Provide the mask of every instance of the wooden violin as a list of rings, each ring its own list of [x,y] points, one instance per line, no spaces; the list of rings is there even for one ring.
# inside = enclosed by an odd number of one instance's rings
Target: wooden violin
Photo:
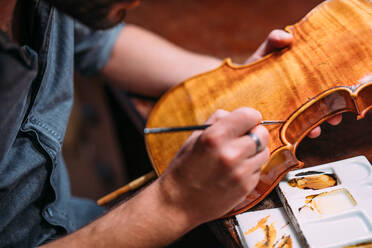
[[[303,163],[296,156],[296,149],[305,136],[316,126],[335,115],[345,112],[353,112],[361,119],[372,106],[372,0],[329,0],[319,5],[295,25],[286,27],[286,31],[293,34],[294,40],[291,48],[273,53],[254,63],[244,66],[235,66],[228,59],[217,69],[194,77],[182,83],[165,94],[154,108],[147,122],[147,128],[200,125],[218,109],[232,110],[244,106],[255,108],[261,112],[264,120],[286,120],[283,124],[268,127],[271,139],[269,146],[271,153],[269,161],[263,166],[259,182],[254,191],[249,194],[244,202],[235,207],[229,215],[234,215],[252,207],[269,194],[288,171],[302,167]],[[162,174],[188,137],[192,132],[150,134],[146,135],[146,143],[149,156],[158,175]]]

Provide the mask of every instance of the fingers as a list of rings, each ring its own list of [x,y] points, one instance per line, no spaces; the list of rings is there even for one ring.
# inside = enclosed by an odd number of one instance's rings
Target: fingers
[[[256,156],[259,148],[256,140],[254,140],[251,135],[247,135],[248,132],[253,133],[258,139],[261,147],[265,150],[269,142],[269,133],[265,127],[261,125],[257,125],[261,119],[261,115],[255,110],[248,108],[241,108],[229,113],[224,111],[216,114],[209,119],[212,121],[218,119],[214,124],[203,132],[201,134],[198,139],[200,147],[200,151],[209,152],[215,156],[217,163],[222,165],[228,171],[242,163],[242,162],[248,158]]]
[[[270,157],[270,150],[266,147],[264,150],[254,156],[251,157],[245,160],[242,167],[244,167],[244,171],[246,171],[246,173],[255,174],[260,174],[262,166],[267,162]]]
[[[229,153],[236,154],[233,156],[243,159],[249,158],[250,157],[256,155],[257,151],[257,146],[256,142],[252,139],[252,137],[248,135],[244,135],[244,136],[238,138],[234,140],[230,143],[229,148],[232,151]],[[250,132],[256,135],[260,142],[263,149],[265,149],[267,146],[269,142],[269,133],[266,128],[261,125],[259,125],[251,130]]]
[[[341,123],[342,119],[342,114],[339,114],[327,120],[327,122],[331,125],[335,126]],[[318,126],[312,130],[308,135],[309,138],[315,138],[319,137],[321,133],[321,129],[320,126]]]
[[[245,62],[245,64],[251,63],[265,56],[270,53],[289,46],[292,44],[293,38],[292,34],[285,32],[287,31],[281,30],[273,30],[268,36],[266,39],[260,46]]]
[[[264,150],[254,156],[244,160],[240,163],[239,167],[235,169],[232,175],[232,180],[238,185],[246,192],[250,192],[254,189],[258,182],[262,166],[266,163],[270,156],[270,152],[268,148],[265,148]]]
[[[328,120],[327,121],[328,123],[334,126],[340,124],[342,120],[342,116],[341,114],[336,116],[335,116],[331,118]]]
[[[246,108],[242,107],[232,112],[230,112],[223,110],[217,110],[206,122],[206,124],[212,124],[210,127],[203,131],[195,131],[185,143],[194,142],[199,138],[203,146],[207,148],[214,149],[221,146],[227,142],[231,141],[231,140],[244,135],[251,129],[261,122],[262,118],[261,114],[258,111],[251,108]]]
[[[266,128],[262,126],[257,126],[250,132],[254,133],[259,138],[263,148],[264,149],[257,153],[257,146],[255,142],[249,135],[245,135],[241,137],[237,138],[218,147],[214,147],[216,154],[217,161],[216,164],[219,164],[223,170],[225,175],[231,175],[234,181],[238,181],[239,175],[242,176],[242,173],[246,173],[244,175],[249,178],[251,174],[260,172],[261,167],[266,161],[269,158],[270,152],[267,146],[269,141],[269,134]],[[245,169],[239,167],[245,167],[248,166],[249,168]]]
[[[214,141],[223,142],[227,140],[241,136],[245,134],[251,129],[261,122],[262,118],[261,114],[257,111],[251,108],[240,108],[232,112],[227,115],[224,113],[220,113],[220,116],[225,115],[225,116],[217,121],[203,133],[204,136],[213,137]]]
[[[318,126],[312,130],[308,135],[309,138],[318,138],[316,137],[320,136],[321,132],[321,130],[320,126]]]
[[[293,40],[293,36],[289,33],[288,33],[283,30],[274,30],[268,35],[267,42],[268,40],[267,45],[266,51],[269,52],[289,46],[292,42]]]
[[[209,117],[205,123],[206,124],[211,124],[215,123],[223,118],[224,118],[230,114],[230,112],[220,109],[218,109]],[[203,132],[201,131],[196,131],[191,135],[191,139],[192,139],[198,136]]]
[[[259,112],[250,108],[241,108],[231,112],[220,110],[215,113],[206,122],[212,125],[203,131],[193,133],[195,138],[190,137],[181,150],[173,160],[171,165],[167,171],[169,177],[163,176],[166,185],[174,193],[175,202],[183,206],[192,199],[194,203],[197,202],[201,204],[197,207],[195,204],[187,205],[185,209],[195,209],[190,213],[197,219],[204,218],[207,220],[213,219],[226,213],[235,206],[254,189],[259,180],[261,168],[269,158],[270,152],[267,146],[269,141],[269,134],[266,128],[259,124],[262,118]],[[255,141],[247,132],[255,134],[259,140],[264,149],[257,153],[257,145]]]
[[[229,115],[231,113],[225,110],[219,109],[211,115],[205,123],[206,124],[212,124],[225,117]]]

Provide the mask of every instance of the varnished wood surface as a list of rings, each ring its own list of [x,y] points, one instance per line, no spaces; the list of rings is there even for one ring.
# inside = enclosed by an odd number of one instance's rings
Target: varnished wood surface
[[[197,76],[183,83],[166,94],[155,107],[148,121],[147,127],[178,126],[201,124],[216,110],[220,108],[230,111],[242,106],[248,106],[259,110],[263,115],[263,119],[272,120],[286,120],[310,99],[318,96],[325,91],[339,85],[350,86],[365,82],[372,71],[372,38],[371,31],[372,15],[371,2],[364,0],[332,0],[320,5],[297,24],[286,29],[294,35],[294,42],[290,49],[275,53],[253,64],[243,67],[236,67],[227,62],[214,71]],[[189,135],[188,133],[152,134],[146,136],[147,147],[152,161],[158,173],[162,173]],[[296,158],[284,151],[269,162],[263,170],[272,173],[279,166],[285,165],[281,170],[286,170],[295,165]],[[269,128],[271,139],[269,148],[273,152],[284,146],[281,126],[274,126]],[[270,191],[276,185],[267,186],[271,183],[260,180],[257,190],[249,198],[249,202],[257,203],[262,197],[262,192]],[[310,130],[309,127],[301,136],[301,140]],[[293,152],[294,147],[288,147],[288,151]],[[280,178],[274,178],[277,183]],[[273,165],[269,164],[274,161]]]

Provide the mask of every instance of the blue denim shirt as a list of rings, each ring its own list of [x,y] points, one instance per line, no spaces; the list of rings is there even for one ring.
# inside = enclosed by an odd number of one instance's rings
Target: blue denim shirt
[[[104,66],[110,56],[111,50],[122,27],[119,26],[111,30],[94,32],[57,11],[41,1],[37,6],[32,29],[32,43],[19,48],[0,31],[0,197],[0,247],[34,247],[73,231],[86,224],[104,212],[104,211],[91,201],[71,197],[68,177],[62,156],[61,149],[66,127],[73,101],[73,73],[75,67],[84,74],[94,74]]]

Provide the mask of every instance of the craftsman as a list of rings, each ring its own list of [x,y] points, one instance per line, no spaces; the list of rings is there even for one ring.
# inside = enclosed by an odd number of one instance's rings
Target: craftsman
[[[257,124],[261,121],[260,113],[252,109],[242,108],[232,112],[218,111],[207,121],[213,125],[203,132],[194,132],[173,161],[167,172],[143,191],[130,200],[104,215],[103,210],[91,201],[75,198],[70,195],[68,179],[61,153],[63,139],[72,104],[73,92],[73,74],[75,66],[84,75],[101,75],[110,82],[126,90],[152,96],[158,96],[174,84],[194,75],[220,66],[221,61],[213,57],[191,53],[173,45],[159,37],[136,26],[119,24],[123,19],[126,9],[133,7],[139,1],[127,0],[0,0],[0,198],[0,247],[35,247],[45,244],[50,247],[156,247],[167,245],[196,226],[224,215],[241,201],[256,185],[261,167],[269,157],[267,129]],[[290,46],[292,36],[283,31],[273,31],[265,42],[247,62],[251,62],[276,49]],[[319,136],[319,128],[310,135]],[[261,143],[262,149],[257,150],[257,142]],[[246,134],[249,130],[256,140]],[[111,28],[104,31],[92,30]]]

